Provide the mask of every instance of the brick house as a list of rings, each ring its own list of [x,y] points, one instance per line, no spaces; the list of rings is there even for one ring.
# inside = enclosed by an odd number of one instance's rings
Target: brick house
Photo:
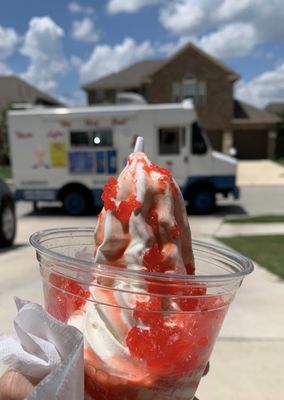
[[[63,103],[46,93],[45,93],[17,76],[12,75],[4,76],[0,76],[0,108],[1,118],[4,111],[12,105],[16,103],[27,103],[39,105],[50,106],[58,106],[63,105]],[[7,148],[7,137],[6,128],[0,124],[0,151]],[[6,155],[5,157],[0,154],[0,163],[5,162],[2,160],[2,156],[5,160],[7,159]]]
[[[0,76],[0,108],[6,107],[14,103],[22,103],[41,104],[47,106],[51,106],[64,105],[59,100],[40,90],[17,76],[12,75],[4,76]]]
[[[156,60],[146,60],[135,64],[121,71],[106,76],[83,86],[87,94],[89,104],[111,103],[115,102],[115,97],[118,92],[133,92],[143,95],[148,103],[160,103],[179,102],[186,98],[190,98],[194,100],[199,119],[212,144],[215,149],[227,152],[230,147],[236,147],[238,158],[264,158],[273,156],[275,143],[275,130],[278,119],[269,113],[239,101],[233,99],[234,84],[239,78],[238,74],[191,43],[189,43],[168,59]]]

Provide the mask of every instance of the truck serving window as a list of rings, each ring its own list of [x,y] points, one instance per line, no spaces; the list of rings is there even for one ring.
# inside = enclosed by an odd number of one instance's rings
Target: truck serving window
[[[113,145],[113,133],[111,129],[97,129],[92,131],[92,144],[96,147],[112,147]]]
[[[159,154],[164,155],[179,154],[180,150],[180,127],[170,127],[166,128],[160,128],[159,131]]]
[[[89,137],[89,133],[86,131],[71,131],[70,134],[70,140],[71,146],[85,147],[90,145]]]
[[[205,154],[207,151],[207,145],[202,133],[200,125],[196,122],[195,121],[192,125],[192,137],[191,144],[192,154]]]

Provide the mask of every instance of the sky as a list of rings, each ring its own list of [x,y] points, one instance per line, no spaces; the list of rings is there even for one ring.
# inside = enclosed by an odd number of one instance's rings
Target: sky
[[[56,97],[67,104],[80,105],[86,102],[85,94],[81,89],[82,85],[141,60],[167,58],[190,40],[240,74],[241,78],[235,86],[235,97],[262,108],[271,102],[284,101],[284,0],[92,0],[51,0],[47,1],[29,0],[0,0],[0,75],[16,74],[34,85]]]

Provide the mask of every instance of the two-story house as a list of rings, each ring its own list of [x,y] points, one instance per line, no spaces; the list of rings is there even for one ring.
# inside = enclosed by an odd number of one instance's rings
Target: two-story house
[[[273,155],[275,139],[275,129],[278,119],[267,112],[236,100],[233,98],[234,84],[239,78],[238,74],[191,43],[189,43],[168,59],[152,60],[141,61],[116,73],[111,74],[83,86],[87,94],[89,104],[114,103],[116,94],[120,92],[134,92],[143,95],[148,103],[160,103],[179,102],[187,98],[193,99],[201,124],[209,137],[214,148],[218,150],[228,151],[232,147],[236,147],[238,158],[265,158]]]

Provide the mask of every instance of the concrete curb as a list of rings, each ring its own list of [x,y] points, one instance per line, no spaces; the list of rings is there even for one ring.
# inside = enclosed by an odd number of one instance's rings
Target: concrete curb
[[[279,235],[284,234],[284,223],[239,223],[241,224],[236,223],[232,224],[225,222],[219,227],[215,233],[215,238],[222,237],[244,236],[255,235],[272,235],[274,234]]]

